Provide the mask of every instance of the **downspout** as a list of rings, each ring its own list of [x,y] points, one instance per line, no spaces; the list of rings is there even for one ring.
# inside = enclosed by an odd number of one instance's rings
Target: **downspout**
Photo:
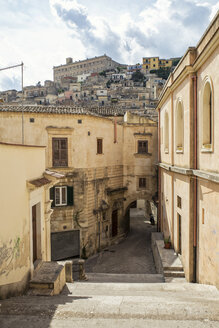
[[[117,117],[115,117],[114,122],[114,143],[118,142],[117,141]]]
[[[160,108],[158,108],[158,208],[157,225],[157,232],[160,232],[161,230],[161,169],[159,165],[161,161],[161,138],[160,133],[161,135],[160,126]]]
[[[174,166],[174,128],[174,121],[175,117],[174,116],[173,97],[173,91],[171,91],[171,166]],[[175,173],[171,172],[171,179],[172,195],[171,193],[172,200],[172,204],[171,213],[172,217],[171,234],[171,239],[173,246],[174,244],[174,174]],[[171,82],[173,85],[173,73],[171,76]]]
[[[194,182],[194,218],[193,223],[194,221],[193,234],[194,232],[193,239],[193,280],[194,284],[196,282],[197,268],[197,180],[195,177]],[[194,108],[194,161],[193,165],[195,170],[197,169],[197,77],[195,74],[192,78],[193,82],[193,88],[194,92],[193,96]]]

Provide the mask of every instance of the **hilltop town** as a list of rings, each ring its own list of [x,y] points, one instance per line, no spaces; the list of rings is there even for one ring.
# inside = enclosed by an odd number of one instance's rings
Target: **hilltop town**
[[[8,90],[0,93],[0,100],[5,103],[14,105],[22,102],[26,105],[66,105],[71,106],[76,105],[90,108],[103,106],[106,107],[114,106],[124,110],[149,111],[155,109],[161,92],[165,82],[170,72],[174,69],[180,58],[168,59],[159,59],[159,57],[142,58],[142,64],[130,65],[123,65],[113,60],[105,55],[84,60],[75,61],[71,58],[66,58],[66,64],[61,65],[53,68],[54,81],[46,80],[42,86],[40,82],[33,86],[25,86],[23,92],[15,90]]]

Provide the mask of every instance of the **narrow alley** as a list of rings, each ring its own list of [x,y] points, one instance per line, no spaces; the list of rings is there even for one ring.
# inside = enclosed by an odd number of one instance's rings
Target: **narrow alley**
[[[143,216],[136,215],[137,211],[134,217],[133,215],[130,220],[130,232],[126,238],[118,244],[111,246],[98,254],[90,258],[86,261],[85,268],[88,279],[88,281],[97,282],[162,282],[163,280],[161,275],[157,275],[151,248],[151,232],[156,231],[156,226],[152,226]]]

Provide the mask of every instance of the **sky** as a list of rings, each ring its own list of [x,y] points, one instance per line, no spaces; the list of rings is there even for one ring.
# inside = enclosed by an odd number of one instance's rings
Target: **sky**
[[[24,62],[24,85],[36,85],[40,80],[43,85],[45,80],[53,80],[53,66],[64,64],[67,57],[72,57],[75,61],[106,54],[117,61],[124,64],[134,64],[142,62],[142,57],[157,56],[164,58],[179,57],[183,55],[189,46],[195,46],[219,8],[219,1],[215,0],[0,0],[0,68]],[[12,70],[0,71],[0,91],[11,89],[21,90],[21,68],[16,68]]]

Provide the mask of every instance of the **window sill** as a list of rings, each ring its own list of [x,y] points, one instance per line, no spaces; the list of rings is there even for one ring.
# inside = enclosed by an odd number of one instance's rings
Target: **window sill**
[[[183,154],[184,152],[183,148],[181,147],[177,147],[176,152],[178,154]]]
[[[60,171],[63,170],[61,171],[66,170],[70,170],[74,169],[74,167],[66,166],[54,166],[47,168],[50,170],[56,171],[56,170]]]
[[[96,153],[96,155],[104,155],[104,153]]]
[[[134,153],[134,156],[139,157],[148,157],[153,155],[150,153]]]
[[[204,153],[212,153],[213,151],[212,145],[210,144],[204,144],[206,145],[202,145],[201,152]]]
[[[62,209],[65,208],[63,209],[70,208],[71,208],[75,205],[56,205],[50,208],[53,209]]]
[[[164,152],[165,154],[169,154],[169,150],[167,149],[165,149]]]

